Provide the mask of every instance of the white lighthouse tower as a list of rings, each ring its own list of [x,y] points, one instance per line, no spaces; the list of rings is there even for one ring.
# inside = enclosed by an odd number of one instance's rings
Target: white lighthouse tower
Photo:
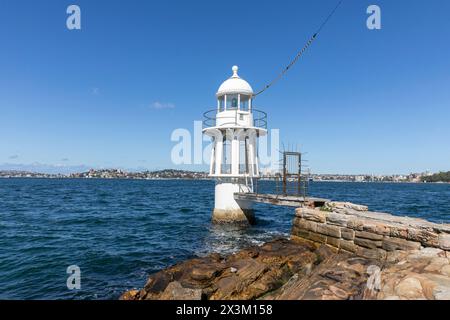
[[[217,108],[205,113],[203,133],[213,138],[209,176],[216,178],[215,195],[215,202],[213,217],[213,222],[236,222],[253,223],[254,217],[251,202],[234,199],[234,193],[250,193],[254,191],[254,179],[259,177],[259,172],[257,148],[257,138],[267,134],[267,118],[264,112],[256,110],[252,105],[254,94],[252,88],[248,82],[239,77],[237,65],[232,67],[233,75],[220,86],[216,94],[217,100]]]

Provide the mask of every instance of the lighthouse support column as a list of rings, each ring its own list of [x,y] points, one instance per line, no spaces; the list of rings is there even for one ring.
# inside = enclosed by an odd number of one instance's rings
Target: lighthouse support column
[[[215,191],[215,204],[213,212],[212,221],[215,223],[233,223],[252,224],[255,222],[254,213],[252,207],[252,203],[248,201],[236,201],[234,198],[234,193],[243,192],[249,192],[249,188],[237,178],[221,178],[216,182]]]

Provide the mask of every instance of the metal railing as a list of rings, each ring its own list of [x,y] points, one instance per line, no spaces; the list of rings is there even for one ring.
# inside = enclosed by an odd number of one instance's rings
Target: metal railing
[[[257,128],[267,129],[267,113],[263,111],[252,108],[250,113],[253,115],[253,126]],[[216,125],[217,115],[217,108],[212,110],[206,111],[203,115],[203,129],[217,126]],[[235,109],[234,109],[228,111],[235,111],[233,117],[229,117],[229,121],[222,123],[221,126],[226,126],[230,125],[241,126],[238,122],[238,118],[239,110]],[[219,119],[224,119],[224,116]]]

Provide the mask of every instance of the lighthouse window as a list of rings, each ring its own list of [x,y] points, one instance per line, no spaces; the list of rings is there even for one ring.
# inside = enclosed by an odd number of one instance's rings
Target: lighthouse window
[[[222,110],[224,107],[224,98],[223,96],[218,98],[219,102],[219,106]]]
[[[240,105],[240,109],[244,111],[248,111],[249,105],[249,97],[247,96],[241,95]]]
[[[227,109],[237,109],[238,105],[238,97],[235,93],[234,95],[227,95]]]

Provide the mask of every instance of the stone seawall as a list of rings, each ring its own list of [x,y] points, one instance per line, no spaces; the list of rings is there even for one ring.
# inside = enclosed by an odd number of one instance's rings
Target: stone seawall
[[[406,217],[399,217],[384,213],[370,212],[366,206],[340,202],[329,202],[320,208],[314,208],[304,207],[296,209],[295,217],[293,222],[292,235],[319,244],[325,244],[336,250],[353,253],[361,257],[380,259],[386,258],[388,252],[400,250],[419,250],[426,247],[438,248],[446,251],[450,250],[450,225],[432,223],[424,220]]]

